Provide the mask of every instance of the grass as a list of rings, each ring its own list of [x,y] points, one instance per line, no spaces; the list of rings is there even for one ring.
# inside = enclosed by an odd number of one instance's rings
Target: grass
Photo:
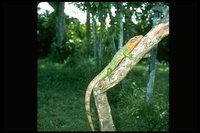
[[[84,98],[85,91],[88,84],[99,71],[92,66],[88,66],[87,60],[71,57],[73,58],[62,63],[55,63],[48,58],[38,59],[38,127],[38,131],[90,131],[90,129],[86,115],[85,109]],[[155,85],[153,94],[152,103],[150,106],[146,106],[145,96],[145,92],[148,70],[148,62],[144,60],[136,65],[126,77],[124,80],[124,86],[122,90],[119,84],[108,91],[108,95],[109,103],[111,107],[111,111],[115,126],[118,131],[168,131],[169,125],[169,76],[169,68],[167,64],[161,63],[156,63],[156,70]],[[99,123],[93,97],[92,98],[91,109],[93,121],[96,130],[99,130]]]

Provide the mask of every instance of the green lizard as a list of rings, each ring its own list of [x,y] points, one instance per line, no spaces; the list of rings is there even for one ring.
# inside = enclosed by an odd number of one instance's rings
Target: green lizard
[[[87,88],[85,96],[85,106],[88,119],[88,120],[90,124],[91,130],[94,131],[94,127],[93,125],[91,116],[90,111],[90,97],[93,89],[95,85],[105,77],[109,75],[118,65],[123,59],[124,57],[129,56],[129,54],[141,40],[143,36],[141,35],[137,35],[139,36],[135,36],[128,41],[114,56],[110,63],[91,81]]]

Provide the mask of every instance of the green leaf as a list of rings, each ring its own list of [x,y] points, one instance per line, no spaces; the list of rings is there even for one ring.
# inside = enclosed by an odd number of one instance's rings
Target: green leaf
[[[99,2],[94,2],[97,8],[98,6],[99,8]]]

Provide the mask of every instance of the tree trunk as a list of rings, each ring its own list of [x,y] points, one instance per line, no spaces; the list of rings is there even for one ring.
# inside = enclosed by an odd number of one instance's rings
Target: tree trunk
[[[123,5],[121,4],[117,5],[119,6],[118,13],[119,18],[118,16],[118,23],[120,31],[119,29],[118,39],[119,37],[118,44],[118,50],[122,48],[123,46],[123,39],[124,35],[123,34],[123,14],[122,9],[123,11]],[[120,85],[121,89],[122,89],[124,85],[124,81],[123,79],[120,83]]]
[[[100,131],[116,131],[116,130],[112,117],[111,113],[111,109],[108,103],[108,101],[106,93],[102,93],[102,94],[95,96],[95,106],[96,104],[99,119],[100,127]]]
[[[150,105],[152,102],[153,90],[154,86],[155,74],[156,69],[155,67],[156,63],[155,65],[156,61],[157,51],[158,44],[157,44],[151,49],[151,53],[150,56],[151,54],[149,61],[149,74],[147,83],[146,94],[146,99],[147,105]],[[159,21],[161,17],[161,16],[160,12],[156,11],[154,13],[153,23],[153,27],[159,23],[161,21]],[[158,7],[162,8],[164,7],[160,6]],[[157,7],[159,6],[154,6]],[[154,9],[155,11],[155,8]]]
[[[153,92],[154,85],[155,75],[155,66],[157,51],[157,45],[158,47],[157,43],[151,50],[151,53],[149,65],[149,75],[147,84],[146,93],[146,101],[149,106],[152,100]]]
[[[118,50],[122,48],[123,46],[122,47],[123,43],[123,15],[122,11],[123,5],[121,4],[118,6],[120,7],[118,11],[118,17],[119,15],[118,20],[119,30],[120,28],[119,32],[118,37],[119,38],[118,43]]]
[[[90,15],[89,2],[87,2],[88,6],[87,7],[87,15],[86,19],[87,17],[86,22],[86,27],[87,31],[86,29],[87,34],[86,32],[87,40],[87,45],[88,57],[90,56],[90,39],[91,35],[90,22]],[[88,59],[89,59],[90,58],[88,58]]]
[[[102,66],[103,52],[102,40],[103,38],[103,30],[104,26],[102,14],[100,14],[99,18],[100,16],[100,24],[101,22],[100,31],[99,44],[99,65],[100,67],[99,68],[103,67]]]
[[[93,28],[93,32],[94,46],[94,56],[95,62],[96,62],[97,58],[97,49],[96,36],[96,22],[94,16],[95,18],[94,14],[92,19],[93,21],[93,26],[92,24]],[[94,63],[96,64],[97,64],[97,63]]]
[[[110,25],[111,25],[109,29],[108,35],[110,39],[109,40],[110,45],[111,43],[112,49],[112,54],[111,54],[113,58],[114,56],[117,51],[117,49],[115,44],[113,30],[114,32],[114,26],[113,28],[114,23],[113,18],[111,12],[111,10],[109,10],[109,15],[111,20]]]
[[[50,5],[54,8],[56,16],[56,24],[55,22],[56,26],[55,24],[56,30],[54,31],[56,31],[55,35],[54,39],[55,37],[55,43],[57,47],[54,52],[55,52],[56,56],[59,56],[60,55],[60,51],[59,46],[63,44],[65,44],[66,38],[66,30],[65,26],[66,28],[65,24],[66,26],[65,21],[64,6],[65,3],[63,2],[49,2]]]
[[[114,56],[117,51],[114,39],[114,36],[112,34],[110,42],[112,46],[112,57],[114,57]]]

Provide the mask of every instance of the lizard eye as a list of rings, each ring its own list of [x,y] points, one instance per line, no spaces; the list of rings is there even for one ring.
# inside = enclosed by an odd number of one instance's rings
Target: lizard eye
[[[134,37],[131,41],[131,43],[134,43],[136,39]]]

